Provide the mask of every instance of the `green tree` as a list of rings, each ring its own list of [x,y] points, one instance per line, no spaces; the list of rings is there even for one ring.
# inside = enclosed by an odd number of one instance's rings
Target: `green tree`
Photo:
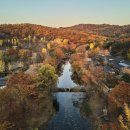
[[[49,87],[50,88],[54,86],[55,84],[56,86],[56,82],[58,78],[58,76],[57,75],[54,67],[48,64],[43,65],[41,68],[38,69],[39,80],[41,81],[42,85],[46,86],[44,87]]]

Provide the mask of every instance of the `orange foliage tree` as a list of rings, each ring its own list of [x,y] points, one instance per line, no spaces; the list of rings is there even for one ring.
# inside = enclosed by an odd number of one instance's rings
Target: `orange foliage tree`
[[[125,102],[126,103],[128,103],[129,105],[130,101],[130,84],[122,82],[123,83],[121,83],[118,85],[113,89],[111,94],[109,95],[113,97],[115,102],[118,103],[120,103],[120,105]]]

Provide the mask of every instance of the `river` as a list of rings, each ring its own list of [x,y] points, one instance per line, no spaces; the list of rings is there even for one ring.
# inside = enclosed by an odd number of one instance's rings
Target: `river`
[[[47,129],[45,130],[92,130],[92,126],[90,122],[87,118],[85,118],[80,115],[80,107],[79,107],[85,97],[85,93],[81,92],[76,93],[74,92],[58,92],[53,95],[55,99],[56,98],[59,105],[59,109],[57,113],[54,116],[48,125]],[[63,72],[61,76],[59,78],[58,83],[58,87],[68,88],[72,88],[76,86],[77,86],[71,79],[72,72],[71,71],[71,64],[69,62],[65,62],[67,63],[63,66]]]

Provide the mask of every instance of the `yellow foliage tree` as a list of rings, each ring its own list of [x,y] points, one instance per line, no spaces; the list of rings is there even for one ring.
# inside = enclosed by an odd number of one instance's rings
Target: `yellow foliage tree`
[[[129,105],[125,103],[124,106],[124,114],[120,115],[119,115],[118,119],[120,123],[122,128],[125,130],[130,130],[130,110],[128,106]]]
[[[21,59],[27,58],[29,54],[29,50],[25,49],[21,49],[21,51],[20,49],[18,54]]]
[[[1,59],[0,61],[0,72],[4,72],[5,70],[5,64]]]
[[[63,44],[68,44],[69,42],[69,40],[68,39],[64,39],[63,42]]]
[[[0,50],[0,60],[4,59],[3,58],[3,52],[4,51]]]
[[[47,49],[50,49],[51,47],[50,43],[47,44]]]
[[[47,53],[47,52],[46,48],[42,48],[42,52],[43,54]]]
[[[8,66],[8,70],[11,71],[12,70],[12,66],[9,62]]]
[[[4,45],[3,44],[3,40],[0,40],[0,46]]]
[[[94,43],[90,43],[90,49],[93,49],[94,47]]]

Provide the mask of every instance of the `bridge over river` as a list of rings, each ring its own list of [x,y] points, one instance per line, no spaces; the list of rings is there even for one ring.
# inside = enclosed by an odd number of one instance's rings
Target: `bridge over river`
[[[58,111],[49,123],[46,129],[44,130],[92,130],[92,125],[89,119],[82,117],[80,113],[80,106],[82,103],[85,98],[86,100],[86,91],[88,91],[84,88],[75,84],[71,78],[72,73],[71,70],[71,65],[69,62],[65,62],[67,63],[63,66],[63,71],[62,75],[59,77],[58,86],[59,87],[51,89],[51,90],[53,93],[53,99],[57,102],[58,106]]]
[[[61,87],[57,87],[59,88],[54,88],[53,87],[52,92],[86,92],[86,89],[82,87],[72,87],[74,88],[67,87],[63,88]]]

